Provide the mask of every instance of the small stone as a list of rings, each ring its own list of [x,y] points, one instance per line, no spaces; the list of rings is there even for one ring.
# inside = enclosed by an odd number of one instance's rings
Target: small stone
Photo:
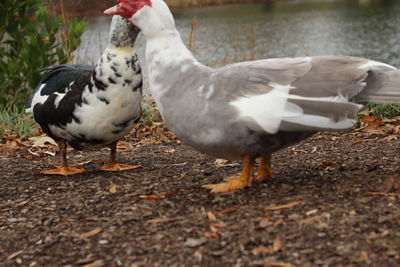
[[[297,220],[301,219],[301,215],[297,214],[292,214],[288,216],[288,219],[291,220]]]
[[[184,246],[191,247],[197,247],[202,245],[206,243],[207,241],[207,239],[205,238],[193,239],[195,238],[188,238],[184,244]]]

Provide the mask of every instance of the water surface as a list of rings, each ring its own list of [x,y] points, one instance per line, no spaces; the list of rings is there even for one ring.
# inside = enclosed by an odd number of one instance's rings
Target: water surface
[[[197,23],[195,34],[194,52],[198,59],[205,64],[215,64],[222,61],[232,61],[252,58],[289,57],[308,55],[348,55],[365,57],[386,62],[400,67],[400,1],[392,0],[298,0],[296,1],[279,1],[268,4],[252,4],[186,9],[174,12],[177,27],[183,39],[187,42],[193,17]],[[106,46],[110,18],[103,16],[91,18],[76,60],[80,62],[94,62]],[[143,37],[138,42],[139,57],[143,55]]]

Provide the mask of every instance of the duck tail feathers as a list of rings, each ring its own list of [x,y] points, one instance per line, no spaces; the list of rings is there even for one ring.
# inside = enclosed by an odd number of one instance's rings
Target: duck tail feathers
[[[369,102],[384,103],[400,103],[400,70],[395,68],[381,67],[377,67],[369,69],[368,75],[365,81],[364,80],[365,85],[364,89],[360,93],[353,98],[356,103],[364,104]]]

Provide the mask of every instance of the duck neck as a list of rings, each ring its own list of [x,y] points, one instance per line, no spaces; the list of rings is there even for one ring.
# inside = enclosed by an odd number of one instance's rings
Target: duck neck
[[[176,30],[170,30],[172,31],[166,32],[161,35],[147,39],[146,50],[146,59],[148,64],[155,63],[171,67],[175,65],[180,65],[184,61],[188,61],[197,62],[191,51],[186,47],[182,40],[178,31]]]

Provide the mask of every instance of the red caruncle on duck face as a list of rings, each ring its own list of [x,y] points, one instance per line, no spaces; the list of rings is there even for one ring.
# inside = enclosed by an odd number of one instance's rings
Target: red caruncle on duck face
[[[104,11],[104,14],[111,15],[120,15],[125,18],[129,19],[130,18],[137,12],[145,6],[152,6],[151,0],[118,0],[119,4]]]

